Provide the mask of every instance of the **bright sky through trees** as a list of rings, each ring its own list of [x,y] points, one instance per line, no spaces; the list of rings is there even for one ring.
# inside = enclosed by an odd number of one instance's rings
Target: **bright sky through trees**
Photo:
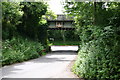
[[[49,0],[48,3],[51,10],[56,14],[63,14],[63,13],[64,7],[63,9],[62,2],[65,0]]]

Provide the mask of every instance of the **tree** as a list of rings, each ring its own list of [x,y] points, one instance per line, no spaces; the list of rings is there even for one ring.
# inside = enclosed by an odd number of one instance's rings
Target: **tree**
[[[10,39],[16,34],[14,34],[16,30],[16,26],[20,23],[21,23],[20,18],[22,17],[23,13],[21,10],[21,6],[19,6],[19,3],[6,2],[2,2],[2,27],[3,25],[2,30],[3,39]]]
[[[111,3],[107,2],[68,2],[65,6],[66,11],[70,16],[74,16],[76,18],[74,18],[76,25],[77,30],[81,41],[80,47],[77,60],[74,65],[73,67],[73,71],[79,76],[85,78],[86,78],[89,80],[103,80],[107,79],[111,80],[115,80],[119,79],[119,67],[120,69],[119,63],[120,63],[119,59],[120,49],[119,50],[120,44],[120,22],[119,24],[120,18],[120,3],[114,2]]]
[[[42,19],[42,15],[46,15],[45,14],[47,10],[47,5],[46,5],[42,2],[35,2],[37,3],[31,2],[21,2],[20,5],[23,6],[22,9],[24,13],[21,22],[22,20],[22,24],[20,26],[19,24],[18,31],[21,31],[19,32],[24,33],[24,35],[26,35],[32,39],[38,39],[38,38],[40,34],[39,35],[40,27],[42,24],[39,24],[40,20]]]

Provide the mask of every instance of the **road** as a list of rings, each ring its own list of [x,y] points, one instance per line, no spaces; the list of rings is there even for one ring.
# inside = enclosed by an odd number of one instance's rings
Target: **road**
[[[71,72],[71,65],[75,60],[77,56],[77,53],[72,51],[56,51],[52,52],[47,54],[47,55],[40,57],[39,58],[27,61],[26,62],[18,63],[11,65],[2,67],[2,74],[3,78],[78,78],[77,76],[72,73],[74,72]]]

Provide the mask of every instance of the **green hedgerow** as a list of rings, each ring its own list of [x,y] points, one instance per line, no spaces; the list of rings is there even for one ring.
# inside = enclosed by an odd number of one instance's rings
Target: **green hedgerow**
[[[82,38],[82,42],[80,46],[81,46],[78,54],[78,58],[73,67],[73,71],[78,75],[81,77],[83,77],[89,80],[106,80],[119,80],[120,78],[120,73],[119,75],[120,69],[120,63],[119,59],[120,59],[119,53],[120,55],[120,35],[116,33],[118,32],[116,30],[120,30],[118,29],[115,30],[114,27],[112,26],[103,27],[97,26],[91,26],[91,27],[87,29],[81,37],[85,36]],[[84,35],[88,34],[87,30],[91,30],[91,35],[87,35],[87,37]],[[87,41],[85,40],[90,39]]]

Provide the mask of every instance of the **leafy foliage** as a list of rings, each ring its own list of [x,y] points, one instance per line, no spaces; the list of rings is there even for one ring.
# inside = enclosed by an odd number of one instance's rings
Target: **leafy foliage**
[[[63,41],[64,42],[63,36],[64,37],[66,42],[69,41],[67,42],[72,41],[79,41],[79,37],[77,33],[75,31],[77,30],[48,30],[48,37],[50,41],[52,41],[50,39],[53,38],[56,43],[57,40],[57,42],[61,41],[62,42]]]
[[[45,14],[47,10],[47,5],[45,3],[41,2],[20,2],[17,3],[13,2],[2,2],[2,10],[3,8],[2,15],[2,23],[3,27],[2,34],[3,42],[2,57],[2,63],[3,67],[5,65],[12,64],[17,62],[21,62],[27,60],[39,57],[39,55],[43,55],[47,54],[45,53],[48,46],[47,45],[47,23],[42,23],[42,16],[45,15]]]
[[[2,65],[5,66],[3,65],[13,64],[13,63],[25,61],[31,59],[38,58],[40,54],[41,55],[45,53],[41,51],[45,48],[40,44],[42,43],[32,41],[28,39],[25,39],[21,37],[17,37],[19,38],[12,38],[11,40],[7,40],[3,41],[2,46],[3,44],[2,57],[3,55],[2,60]]]
[[[2,6],[3,12],[2,11],[3,20],[2,18],[3,30],[3,39],[10,39],[14,36],[17,36],[19,32],[19,34],[23,35],[21,36],[25,36],[31,38],[31,39],[40,41],[42,44],[46,45],[47,29],[46,31],[47,25],[48,24],[41,21],[43,20],[42,16],[46,14],[47,10],[47,5],[42,2],[23,2],[19,3],[11,2],[2,2]],[[41,32],[43,25],[45,28],[44,32],[43,30],[42,33],[43,35],[44,33],[45,38],[41,37]],[[44,39],[41,39],[42,38]]]
[[[20,22],[21,24],[20,18],[22,17],[23,13],[21,10],[21,6],[19,6],[19,3],[6,2],[2,2],[2,27],[3,25],[2,30],[2,36],[3,34],[2,39],[9,39],[7,38],[11,39],[15,34],[14,33],[16,32],[16,28],[18,27],[16,27]]]
[[[75,20],[77,31],[81,40],[80,48],[78,54],[78,58],[73,67],[73,72],[74,72],[79,76],[85,78],[89,80],[111,80],[118,80],[120,75],[119,76],[120,68],[120,60],[119,62],[120,55],[119,57],[120,51],[119,49],[120,45],[120,33],[119,35],[120,29],[120,22],[119,24],[120,18],[120,3],[116,3],[114,2],[110,3],[98,2],[68,2],[65,6],[66,12],[71,16],[75,16],[74,20]]]
[[[81,40],[84,40],[85,41],[85,42],[84,42],[80,45],[81,47],[78,54],[79,56],[74,66],[74,72],[80,76],[84,77],[88,79],[108,79],[112,80],[116,79],[115,80],[119,79],[119,61],[120,55],[119,57],[120,51],[119,49],[120,45],[120,38],[119,40],[120,35],[116,34],[116,32],[113,28],[112,30],[113,27],[109,26],[103,28],[95,26],[91,26],[88,30],[91,30],[92,34],[88,36],[88,32],[84,32],[84,34],[86,34],[85,36],[81,35],[82,39],[84,36],[84,39]],[[92,39],[86,42],[86,39],[85,40],[86,35],[87,35],[87,37],[90,37],[95,39]]]
[[[34,3],[28,2],[21,2],[20,4],[22,7],[23,5],[22,10],[24,13],[21,20],[23,22],[19,25],[18,30],[21,34],[22,34],[27,36],[32,39],[37,40],[38,40],[44,44],[43,41],[45,41],[46,37],[46,35],[44,35],[45,37],[45,39],[42,37],[41,37],[40,33],[41,35],[41,30],[42,32],[42,34],[46,34],[46,32],[44,31],[42,31],[43,27],[42,29],[43,25],[46,29],[47,25],[47,24],[38,23],[41,21],[42,17],[43,14],[44,16],[47,10],[47,5],[46,5],[41,2],[36,2],[38,3],[34,2],[36,3],[32,2]],[[42,38],[43,38],[43,40],[41,40]]]

